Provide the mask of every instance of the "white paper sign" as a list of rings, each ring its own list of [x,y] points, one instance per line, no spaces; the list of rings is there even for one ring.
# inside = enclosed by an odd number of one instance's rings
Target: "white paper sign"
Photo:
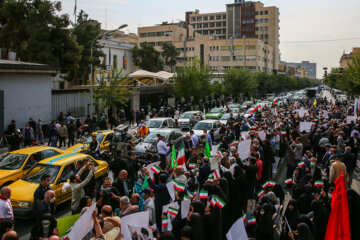
[[[243,131],[241,132],[241,136],[244,140],[248,140],[247,139],[249,135],[249,132],[247,131]]]
[[[190,207],[191,201],[189,200],[183,200],[181,203],[181,218],[183,219],[187,217]]]
[[[349,124],[353,121],[355,123],[356,123],[356,119],[357,120],[355,116],[348,116],[347,119],[347,124]]]
[[[174,208],[179,209],[180,207],[178,203],[179,202],[173,202],[164,206],[163,205],[163,209],[162,212],[165,213],[166,213],[169,207],[173,207]]]
[[[68,237],[70,240],[74,240],[81,239],[91,231],[92,231],[94,223],[93,221],[92,214],[96,207],[96,205],[95,203],[91,205],[85,212],[75,223],[72,229],[69,234],[64,237],[64,238]]]
[[[175,201],[175,196],[174,183],[172,182],[168,182],[166,185],[170,195],[172,199],[172,201]]]
[[[240,141],[238,146],[238,150],[239,156],[241,159],[241,160],[248,159],[246,158],[250,157],[250,150],[251,140],[247,140],[243,141]]]
[[[128,225],[129,230],[132,237],[132,239],[152,240],[153,240],[153,234],[151,229],[147,226],[134,226]]]
[[[302,118],[305,116],[309,116],[308,110],[300,110],[299,113],[299,117]]]
[[[221,162],[221,160],[220,156],[216,154],[216,155],[213,156],[210,160],[211,171],[212,170],[214,170],[219,168],[219,162]]]
[[[219,145],[214,145],[212,146],[211,155],[213,156],[217,154]]]
[[[140,212],[128,215],[121,218],[121,232],[123,235],[125,240],[131,240],[131,234],[128,226],[142,226],[147,227],[149,224],[149,212],[147,211],[142,211],[144,212]],[[78,238],[76,239],[80,239],[82,238]]]
[[[260,139],[263,140],[266,138],[266,133],[263,131],[259,131],[258,134]]]
[[[234,223],[227,234],[226,233],[227,240],[248,240],[248,237],[244,226],[243,219],[244,218],[240,218]]]
[[[310,132],[311,128],[313,124],[312,122],[300,122],[300,132],[307,131],[305,132]]]

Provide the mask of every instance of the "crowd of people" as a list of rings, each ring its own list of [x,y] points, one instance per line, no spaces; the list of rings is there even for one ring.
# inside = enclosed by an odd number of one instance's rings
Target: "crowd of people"
[[[146,226],[142,226],[141,233],[131,233],[131,239],[149,239],[148,228],[154,238],[162,240],[178,240],[227,239],[226,235],[237,220],[242,219],[248,239],[267,240],[324,240],[326,233],[328,220],[331,212],[331,202],[336,180],[343,174],[346,178],[350,217],[351,239],[360,239],[360,196],[352,187],[360,141],[360,127],[358,121],[347,117],[355,115],[349,103],[331,104],[325,99],[321,98],[316,100],[289,100],[281,106],[265,107],[245,120],[239,115],[236,119],[232,116],[220,128],[221,140],[216,142],[212,131],[204,131],[203,135],[197,136],[191,131],[184,136],[178,154],[174,157],[172,148],[164,143],[164,136],[157,136],[156,143],[158,156],[148,153],[147,159],[156,162],[146,166],[140,164],[129,144],[127,157],[110,166],[114,179],[107,177],[103,179],[101,186],[96,186],[93,176],[96,167],[87,161],[79,161],[76,166],[76,173],[70,177],[70,186],[72,190],[71,213],[82,215],[96,203],[96,210],[91,213],[94,229],[81,239],[123,239],[122,225],[124,217],[137,213],[147,212],[149,217]],[[32,228],[31,239],[59,239],[55,215],[55,193],[49,186],[52,179],[47,175],[43,175],[38,188],[34,194],[34,210],[37,224]],[[14,219],[10,201],[11,189],[4,186],[1,190],[0,207],[0,233],[4,239],[15,239]],[[248,149],[243,149],[244,143],[249,143]]]

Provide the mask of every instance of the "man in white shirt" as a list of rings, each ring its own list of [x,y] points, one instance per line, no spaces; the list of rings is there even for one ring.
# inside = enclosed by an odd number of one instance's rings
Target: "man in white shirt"
[[[159,141],[157,144],[157,150],[160,157],[161,162],[160,165],[161,168],[164,169],[166,168],[166,155],[169,150],[169,148],[165,142],[166,140],[165,136],[160,136]]]
[[[4,219],[9,219],[13,220],[14,218],[12,206],[10,200],[11,193],[11,189],[8,187],[3,187],[2,189],[1,187],[0,205],[0,221]]]

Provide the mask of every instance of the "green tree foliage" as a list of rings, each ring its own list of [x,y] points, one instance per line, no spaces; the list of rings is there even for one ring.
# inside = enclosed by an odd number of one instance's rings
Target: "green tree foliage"
[[[67,72],[73,69],[79,69],[78,63],[80,59],[80,48],[68,27],[70,23],[68,14],[60,15],[61,7],[61,2],[52,2],[48,0],[35,0],[31,1],[23,0],[4,0],[0,6],[0,46],[15,52],[20,60],[47,64],[54,67],[60,67],[63,72]]]
[[[68,79],[71,80],[80,79],[80,82],[85,83],[88,79],[90,71],[90,66],[92,61],[94,67],[100,66],[100,57],[105,56],[101,50],[101,46],[98,41],[100,34],[101,29],[99,22],[88,19],[88,15],[82,10],[81,10],[77,18],[77,23],[73,29],[73,34],[77,42],[82,50],[81,55],[81,59],[79,63],[79,68],[70,72]],[[91,42],[95,39],[93,46],[93,58],[91,61]]]
[[[348,64],[348,68],[345,71],[344,77],[345,79],[344,83],[344,87],[346,91],[352,94],[356,94],[356,95],[360,94],[360,55],[354,55],[350,64]]]
[[[162,45],[162,52],[161,54],[165,64],[171,67],[171,72],[173,72],[173,66],[175,66],[177,62],[176,59],[179,56],[180,52],[176,49],[174,45],[173,45],[169,42],[164,42]]]
[[[180,98],[183,97],[186,99],[192,97],[196,100],[203,98],[211,95],[211,83],[210,85],[211,73],[209,67],[203,64],[198,60],[194,60],[188,64],[184,67],[177,69],[176,75],[174,80],[173,89],[176,97]]]
[[[104,108],[112,109],[112,111],[116,113],[118,104],[127,105],[128,101],[129,101],[129,97],[133,90],[121,83],[127,80],[128,74],[126,75],[123,74],[123,69],[118,70],[117,68],[113,68],[111,77],[107,79],[106,75],[102,73],[102,79],[98,87],[94,87],[94,98],[97,104],[101,103],[101,107]]]
[[[155,49],[153,45],[147,42],[144,42],[140,44],[140,48],[136,46],[133,50],[133,54],[134,64],[140,68],[151,72],[157,72],[163,69],[163,62],[161,58],[161,53]]]
[[[225,91],[234,97],[238,96],[238,94],[243,93],[249,93],[256,89],[258,86],[257,78],[255,78],[251,71],[247,69],[243,68],[237,69],[239,68],[231,68],[225,72],[224,77],[224,81]]]

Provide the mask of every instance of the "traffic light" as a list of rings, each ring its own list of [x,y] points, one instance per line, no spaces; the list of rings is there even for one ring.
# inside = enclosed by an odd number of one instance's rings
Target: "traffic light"
[[[343,75],[343,68],[339,68],[340,72],[339,71],[339,76],[342,77]]]

